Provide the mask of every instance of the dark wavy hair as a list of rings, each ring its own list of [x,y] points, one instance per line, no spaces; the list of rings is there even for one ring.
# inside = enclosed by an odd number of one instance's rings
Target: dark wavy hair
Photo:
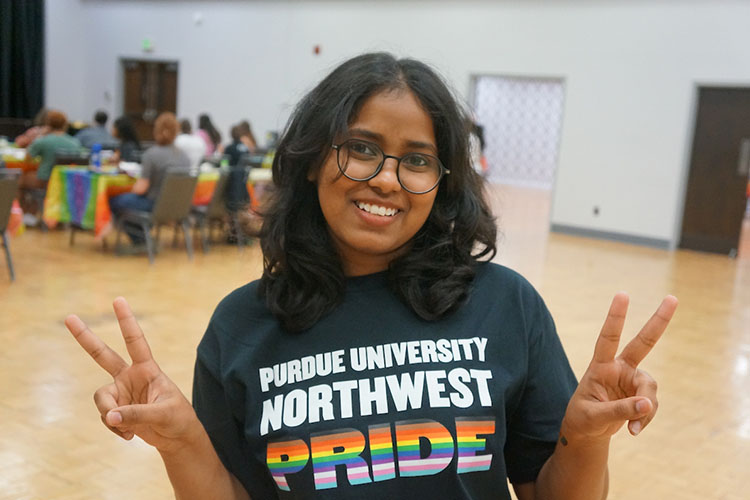
[[[407,90],[413,93],[432,119],[439,158],[451,172],[442,179],[429,217],[413,239],[410,251],[391,262],[388,271],[388,286],[424,320],[436,320],[456,310],[466,299],[475,275],[476,261],[495,256],[496,227],[483,193],[483,182],[471,165],[469,149],[469,120],[444,82],[429,66],[412,59],[397,59],[388,53],[372,53],[354,57],[339,66],[302,99],[291,116],[273,161],[273,191],[265,210],[260,236],[264,259],[264,270],[260,283],[260,293],[272,312],[286,329],[299,332],[310,327],[342,301],[346,280],[340,259],[333,245],[320,207],[315,184],[308,180],[308,171],[322,167],[335,139],[345,134],[366,100],[381,91]]]
[[[209,136],[211,140],[215,147],[219,146],[221,142],[221,135],[212,122],[210,118],[207,114],[201,114],[198,118],[199,129],[204,130]]]
[[[141,147],[137,132],[133,123],[129,117],[125,116],[121,116],[115,120],[113,124],[117,131],[117,135],[121,142],[122,143],[132,142],[139,150]]]

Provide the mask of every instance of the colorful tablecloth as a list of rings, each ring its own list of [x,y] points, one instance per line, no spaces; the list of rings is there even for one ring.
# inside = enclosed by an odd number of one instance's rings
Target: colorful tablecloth
[[[97,236],[112,218],[109,206],[109,198],[129,191],[136,180],[127,175],[112,171],[94,172],[84,167],[55,166],[51,173],[44,205],[44,221],[51,229],[60,223],[72,223],[84,229],[93,230]],[[205,205],[210,202],[219,175],[219,171],[200,172],[193,199],[193,205]],[[252,208],[257,208],[257,202],[252,181],[249,181],[247,186],[251,201]]]
[[[111,218],[111,214],[108,201],[110,197],[130,191],[136,180],[126,175],[112,172],[93,172],[86,168],[75,167],[55,166],[51,173],[44,205],[44,216],[45,222],[51,229],[59,223],[72,223],[85,229],[92,229],[98,235]]]

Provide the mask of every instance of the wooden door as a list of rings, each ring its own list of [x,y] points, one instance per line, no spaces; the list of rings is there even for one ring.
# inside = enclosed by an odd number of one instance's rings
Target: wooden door
[[[165,62],[145,60],[122,59],[124,86],[124,95],[123,110],[124,114],[130,117],[134,124],[139,137],[143,141],[153,141],[153,123],[155,119],[161,112],[170,111],[176,114],[178,70],[178,62]]]
[[[746,190],[750,165],[750,88],[700,87],[698,97],[698,105],[679,247],[684,248],[736,256],[746,201]]]

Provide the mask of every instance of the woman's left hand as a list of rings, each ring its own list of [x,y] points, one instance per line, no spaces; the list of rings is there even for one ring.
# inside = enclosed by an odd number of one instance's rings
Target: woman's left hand
[[[627,294],[619,292],[614,298],[596,344],[593,357],[568,405],[561,429],[561,440],[564,445],[570,440],[597,441],[610,438],[627,420],[630,433],[636,436],[648,425],[655,415],[658,405],[656,396],[657,386],[655,379],[637,367],[658,341],[672,317],[678,302],[674,296],[667,296],[655,313],[617,357],[617,352],[629,301]]]

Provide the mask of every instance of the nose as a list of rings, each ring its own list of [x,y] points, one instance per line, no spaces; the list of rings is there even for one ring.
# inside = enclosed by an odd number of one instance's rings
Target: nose
[[[383,166],[376,176],[367,181],[369,185],[383,193],[394,192],[401,190],[401,186],[399,182],[397,173],[398,165],[398,160],[390,157],[385,159]]]

